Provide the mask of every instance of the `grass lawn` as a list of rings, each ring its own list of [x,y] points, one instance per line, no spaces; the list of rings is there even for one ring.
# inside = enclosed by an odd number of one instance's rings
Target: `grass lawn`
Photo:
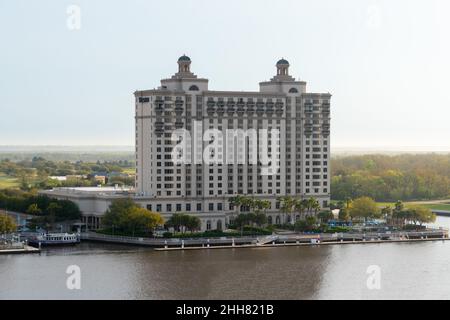
[[[416,205],[425,207],[431,209],[437,210],[450,211],[450,204],[446,203],[433,204],[425,203],[421,204],[420,202],[416,202],[412,201],[414,202],[404,202],[404,204],[407,208],[408,205]],[[393,208],[395,207],[395,203],[383,202],[377,202],[378,206],[382,208],[388,206],[386,205],[390,205],[392,209]]]
[[[395,206],[395,202],[377,202],[377,204],[378,206],[384,208],[382,207],[391,206],[393,208]]]
[[[441,204],[423,204],[423,206],[428,207],[426,208],[437,210],[450,211],[450,204],[443,203]]]
[[[403,202],[406,207],[409,205],[416,205],[423,206],[427,208],[437,210],[450,211],[450,203],[432,203],[434,204],[426,203],[420,203],[420,201],[412,201],[410,202]],[[395,202],[377,202],[377,205],[381,208],[383,208],[389,205],[392,208],[396,207],[395,206]]]
[[[13,188],[15,188],[19,186],[19,182],[18,182],[17,178],[13,178],[6,175],[2,173],[0,173],[0,189]]]
[[[129,167],[131,168],[125,168],[123,169],[123,173],[131,175],[134,175],[135,173],[135,168],[133,167]]]

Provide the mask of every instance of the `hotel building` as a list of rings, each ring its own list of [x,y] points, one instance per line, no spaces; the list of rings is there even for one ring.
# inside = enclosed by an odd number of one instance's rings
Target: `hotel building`
[[[223,229],[236,212],[228,199],[239,194],[271,201],[271,207],[267,212],[270,223],[282,223],[283,216],[279,212],[280,204],[277,198],[287,195],[299,198],[316,197],[322,207],[328,207],[330,196],[330,174],[329,170],[330,148],[330,93],[311,93],[306,91],[306,82],[294,79],[289,73],[289,62],[283,58],[276,63],[276,74],[269,81],[259,82],[259,91],[213,91],[208,89],[208,79],[200,78],[191,72],[191,59],[183,54],[178,60],[178,72],[169,78],[161,80],[161,85],[155,89],[135,91],[136,171],[135,200],[148,209],[159,212],[166,218],[177,212],[198,215],[202,222],[202,230]],[[177,142],[170,139],[175,129],[185,129],[190,132],[192,152],[190,159],[195,158],[194,153],[203,151],[213,140],[194,143],[203,137],[206,130],[213,129],[224,131],[228,129],[257,130],[259,139],[259,129],[278,129],[280,134],[279,144],[269,146],[269,151],[274,148],[279,151],[278,170],[269,175],[261,174],[261,163],[250,163],[245,161],[223,162],[208,164],[200,158],[189,163],[175,164],[172,160],[172,151]],[[244,145],[244,160],[257,150],[252,149],[248,140]],[[225,159],[229,148],[239,148],[238,144],[233,146],[220,142]]]

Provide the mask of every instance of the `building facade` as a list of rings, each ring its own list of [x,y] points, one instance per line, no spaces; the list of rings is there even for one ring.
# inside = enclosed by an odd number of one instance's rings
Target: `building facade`
[[[245,195],[271,201],[271,207],[267,212],[271,223],[283,223],[278,198],[287,195],[299,198],[316,197],[322,207],[328,207],[330,196],[330,174],[329,170],[330,148],[330,93],[309,93],[306,89],[306,82],[297,80],[289,75],[289,63],[283,58],[276,63],[276,75],[268,81],[259,83],[259,92],[227,91],[212,91],[208,89],[208,79],[198,78],[191,70],[191,59],[183,54],[178,60],[178,72],[168,79],[161,80],[161,86],[156,89],[135,91],[136,167],[135,200],[143,206],[153,211],[159,212],[166,218],[176,212],[198,215],[202,222],[202,230],[225,228],[236,212],[229,200],[232,196]],[[277,156],[272,158],[278,168],[269,174],[263,174],[260,158],[255,162],[247,161],[260,151],[261,129],[277,130],[280,140],[274,144],[268,143],[268,151]],[[183,154],[189,161],[173,163],[174,148],[182,141],[191,147],[188,151],[184,150]],[[208,135],[213,128],[221,132],[233,131],[235,135],[231,142]],[[183,129],[190,133],[190,138],[172,138],[174,131]],[[205,159],[205,151],[213,144],[210,156],[216,160],[209,163]],[[239,131],[244,132],[256,132],[256,144],[250,135],[241,137]],[[220,155],[214,154],[219,149]]]

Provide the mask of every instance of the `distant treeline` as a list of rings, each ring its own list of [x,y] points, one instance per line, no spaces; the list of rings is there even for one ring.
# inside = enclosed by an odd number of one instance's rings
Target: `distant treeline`
[[[134,166],[132,162],[127,160],[105,161],[88,162],[78,161],[74,162],[66,161],[53,161],[40,157],[34,157],[30,159],[19,161],[12,161],[8,159],[0,160],[0,171],[10,176],[19,177],[22,175],[28,175],[35,174],[39,176],[55,176],[78,175],[86,175],[95,172],[102,172],[106,173],[115,172],[122,172],[124,168],[128,168]]]
[[[34,188],[44,189],[48,189],[56,187],[72,187],[95,186],[100,183],[95,179],[94,175],[108,176],[106,183],[110,185],[118,184],[121,185],[134,185],[134,178],[125,173],[124,170],[133,170],[135,163],[128,160],[102,161],[91,162],[77,161],[73,162],[67,161],[53,161],[40,157],[32,157],[34,158],[18,161],[14,161],[7,159],[0,160],[0,174],[7,177],[16,178],[18,182],[17,186],[24,190],[30,190]],[[68,176],[67,180],[61,181],[54,179],[50,179],[51,176]]]
[[[30,214],[39,217],[50,217],[53,222],[56,222],[70,220],[77,220],[82,216],[78,206],[73,202],[69,200],[59,200],[50,198],[44,195],[38,195],[35,193],[18,190],[0,190],[0,209]]]
[[[444,198],[450,196],[450,154],[403,154],[394,156],[382,155],[371,155],[349,156],[333,158],[331,162],[332,179],[331,184],[331,194],[333,199],[357,198],[363,196],[368,196],[378,201],[415,200]]]
[[[79,152],[81,151],[65,152],[46,152],[40,151],[36,152],[26,151],[0,151],[0,160],[4,159],[8,159],[15,162],[18,161],[29,160],[35,157],[41,157],[51,161],[68,161],[72,162],[81,161],[85,162],[110,161],[126,160],[127,161],[134,161],[135,157],[134,152],[130,151],[101,151],[97,152],[93,151]]]

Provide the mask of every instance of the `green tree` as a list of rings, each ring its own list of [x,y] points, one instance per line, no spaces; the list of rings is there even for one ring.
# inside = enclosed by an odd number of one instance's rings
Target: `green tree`
[[[15,232],[17,227],[13,219],[9,216],[5,214],[0,214],[0,233],[8,233]]]
[[[362,218],[365,220],[368,218],[376,218],[380,216],[380,211],[376,203],[372,198],[366,197],[361,197],[354,200],[352,206],[350,210],[350,216],[353,218]]]
[[[306,208],[308,213],[308,215],[317,214],[317,213],[320,209],[320,205],[317,199],[311,197],[307,200],[306,204]]]
[[[349,210],[347,208],[343,207],[344,208],[339,209],[339,214],[338,216],[339,220],[344,221],[348,221],[350,218]]]
[[[159,213],[152,212],[138,205],[130,198],[124,199],[114,199],[103,217],[102,222],[103,226],[109,229],[120,231],[128,234],[135,235],[136,232],[147,234],[151,234],[157,226],[161,225],[164,223],[163,219]]]
[[[192,216],[182,213],[175,213],[167,220],[166,225],[166,226],[171,227],[173,227],[175,231],[179,231],[183,233],[187,230],[192,232],[193,231],[200,229],[201,225],[201,221],[198,217]]]
[[[306,219],[298,220],[294,225],[294,229],[297,231],[310,231],[314,230],[317,225],[317,221],[316,217],[312,216],[308,216],[304,218]]]
[[[267,218],[266,214],[262,213],[256,213],[254,217],[254,223],[258,226],[260,227],[266,224],[267,222]]]
[[[413,206],[408,206],[408,207],[407,211],[410,213],[409,218],[414,224],[418,224],[421,226],[425,223],[431,223],[435,221],[436,219],[436,215],[429,209],[425,207],[416,205],[411,205]]]
[[[235,218],[234,222],[235,226],[239,228],[241,232],[241,236],[243,233],[243,227],[249,224],[250,222],[251,217],[247,214],[243,214],[241,213]]]
[[[118,226],[123,228],[126,225],[125,229],[129,232],[131,232],[133,236],[136,231],[146,233],[152,233],[157,226],[163,225],[164,221],[160,214],[152,212],[144,208],[138,206],[134,206],[128,210],[124,218],[122,224]]]
[[[334,218],[334,216],[331,210],[322,210],[324,211],[320,211],[317,216],[320,220],[320,221],[325,223]]]
[[[243,205],[244,197],[240,195],[238,195],[230,198],[229,197],[229,201],[233,206],[233,207],[235,210],[235,216],[238,216],[240,213],[242,203]]]
[[[305,199],[296,199],[295,202],[294,207],[296,212],[299,214],[301,220],[302,218],[303,220],[305,213],[305,211],[307,207],[307,200]]]
[[[291,218],[291,223],[294,223],[292,217],[293,212],[295,203],[295,199],[293,197],[289,196],[284,196],[277,199],[281,202],[280,212],[282,213],[283,217],[283,222],[281,223],[286,223],[286,216],[290,216]]]
[[[394,207],[394,210],[398,212],[402,211],[404,209],[404,205],[402,201],[401,200],[397,200]]]
[[[34,203],[30,205],[29,206],[26,211],[26,213],[30,214],[31,215],[39,215],[43,212],[42,211],[38,206],[36,203]]]
[[[199,230],[201,227],[201,222],[200,218],[199,218],[195,216],[187,216],[189,217],[187,220],[186,225],[186,229],[187,229],[191,232],[193,232]]]
[[[56,221],[56,218],[58,213],[61,209],[61,206],[56,202],[51,202],[45,210],[47,214],[45,218],[43,219],[44,225],[47,231],[51,230]]]
[[[117,199],[113,200],[111,204],[102,219],[102,224],[106,227],[111,228],[118,227],[122,224],[123,220],[129,210],[130,210],[137,205],[134,202],[131,198],[126,198],[122,199]]]
[[[393,211],[391,207],[391,206],[388,205],[384,207],[381,210],[381,214],[386,221],[390,216],[391,218]]]

